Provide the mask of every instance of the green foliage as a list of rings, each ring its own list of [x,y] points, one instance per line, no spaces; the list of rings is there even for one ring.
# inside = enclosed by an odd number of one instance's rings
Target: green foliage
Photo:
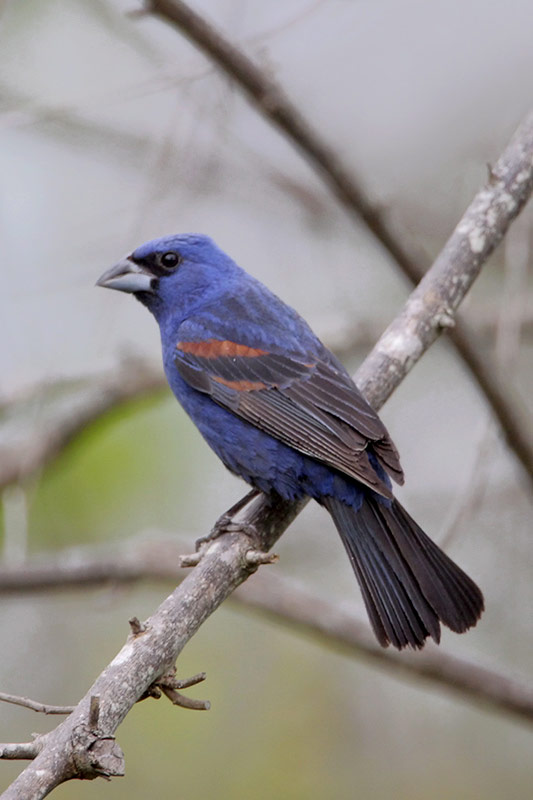
[[[195,449],[189,447],[190,437],[198,437],[173,399],[160,397],[122,408],[87,429],[44,474],[34,491],[29,494],[29,538],[32,549],[42,549],[50,546],[59,547],[131,535],[144,527],[175,527],[179,516],[179,505],[185,497],[190,497],[191,476],[195,470]]]

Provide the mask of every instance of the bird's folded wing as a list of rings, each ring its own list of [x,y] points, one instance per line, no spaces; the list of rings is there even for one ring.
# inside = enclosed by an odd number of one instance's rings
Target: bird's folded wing
[[[205,328],[201,329],[203,338],[197,338],[198,329],[190,319],[180,329],[175,354],[175,364],[182,378],[192,387],[211,396],[214,400],[248,422],[295,449],[319,460],[358,480],[387,497],[392,496],[389,488],[376,472],[368,458],[367,446],[372,443],[372,449],[384,469],[397,481],[403,481],[398,455],[383,424],[347,375],[324,348],[320,355],[282,352],[227,339],[222,332],[219,337],[205,338]]]

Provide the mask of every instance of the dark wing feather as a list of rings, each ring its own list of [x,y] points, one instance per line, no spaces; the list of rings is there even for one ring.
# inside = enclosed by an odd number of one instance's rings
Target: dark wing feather
[[[298,398],[300,402],[309,402],[344,422],[351,429],[355,429],[373,443],[373,448],[383,468],[397,482],[403,485],[404,479],[398,453],[385,427],[374,410],[368,403],[344,370],[337,368],[332,356],[330,361],[319,361],[313,374],[308,381],[296,384],[286,389],[289,396]]]
[[[368,485],[377,492],[388,497],[393,496],[387,486],[383,483],[370,463],[366,449],[359,445],[356,433],[352,447],[344,443],[341,438],[328,427],[320,425],[316,418],[307,413],[283,393],[275,389],[259,391],[243,392],[240,397],[237,413],[242,417],[276,438],[305,454],[313,457]],[[219,399],[215,390],[214,399]]]
[[[398,456],[385,428],[374,411],[364,399],[347,374],[331,360],[308,360],[298,355],[273,353],[224,340],[212,340],[199,342],[181,341],[177,343],[175,363],[182,377],[194,388],[209,395],[217,402],[267,433],[301,452],[325,463],[362,482],[384,496],[392,496],[390,490],[377,474],[368,458],[367,447],[370,442],[380,464],[396,481],[403,478]]]

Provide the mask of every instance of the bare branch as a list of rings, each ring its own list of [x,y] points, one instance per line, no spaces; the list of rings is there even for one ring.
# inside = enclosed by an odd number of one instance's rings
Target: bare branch
[[[173,666],[182,649],[209,616],[254,570],[247,562],[247,553],[252,549],[249,535],[233,531],[208,544],[200,562],[146,622],[143,632],[131,634],[121,651],[100,675],[73,712],[48,737],[45,746],[2,796],[3,800],[14,800],[22,797],[33,800],[44,797],[60,782],[75,777],[93,778],[102,775],[122,774],[124,766],[122,755],[113,737],[117,728],[136,701]],[[436,337],[463,297],[486,257],[503,234],[505,227],[493,225],[489,216],[490,198],[503,202],[503,186],[511,173],[518,175],[515,162],[507,163],[513,156],[530,175],[533,150],[533,114],[526,122],[498,162],[502,167],[495,194],[491,193],[492,182],[480,192],[446,247],[447,258],[439,258],[424,280],[425,292],[416,291],[416,308],[410,298],[400,317],[404,325],[392,326],[398,336],[393,343],[389,328],[371,356],[376,372],[371,372],[365,363],[356,377],[361,390],[377,409]],[[242,531],[257,530],[265,551],[269,550],[306,503],[293,503],[261,495],[247,506],[241,517]],[[508,188],[518,195],[507,207],[507,226],[518,211],[525,182],[516,177]],[[100,697],[98,731],[91,730],[88,724],[92,696]],[[455,247],[463,222],[467,239],[458,253]],[[482,231],[477,222],[485,219],[483,246],[476,237]],[[496,219],[506,216],[498,204],[492,209]],[[465,276],[456,269],[456,258],[460,258]]]
[[[206,680],[207,676],[205,672],[201,672],[186,679],[174,679],[175,688],[179,689],[188,688],[192,686],[196,685]]]
[[[27,708],[36,712],[43,713],[47,715],[68,715],[74,710],[74,706],[57,706],[41,703],[27,698],[0,692],[0,702],[5,702],[21,706]]]
[[[182,694],[172,687],[162,686],[162,690],[166,697],[175,705],[191,710],[210,710],[210,703],[211,702],[188,697]]]
[[[266,74],[250,58],[182,0],[147,0],[147,9],[176,27],[228,75],[253,103],[261,114],[283,133],[312,166],[358,224],[362,222],[393,258],[412,283],[417,283],[425,273],[425,263],[403,243],[385,212],[370,201],[365,192],[336,151],[315,131],[272,76]],[[438,258],[448,263],[451,257],[458,260],[457,274],[470,285],[479,270],[529,197],[533,187],[533,112],[525,118],[515,137],[492,172],[487,186],[477,196]],[[448,326],[449,336],[484,394],[500,424],[510,447],[521,462],[529,477],[533,482],[533,433],[519,396],[498,372],[487,353],[481,354],[472,329],[458,319],[454,328]],[[365,369],[367,378],[377,361],[388,362],[392,372],[398,367],[394,363],[394,322],[382,355],[375,349]],[[428,323],[437,335],[439,325],[446,328],[447,309],[438,299],[435,305],[436,319]],[[413,330],[411,348],[417,350],[419,331]],[[453,291],[450,300],[453,308]]]
[[[42,745],[37,738],[34,741],[25,743],[0,743],[0,759],[9,760],[31,760],[35,758],[40,751]]]
[[[232,597],[244,610],[256,609],[284,624],[294,625],[298,630],[320,637],[325,644],[371,661],[391,671],[395,677],[419,680],[420,676],[430,684],[459,695],[470,702],[478,703],[491,710],[500,710],[533,724],[533,690],[528,682],[518,680],[504,673],[468,660],[448,655],[441,649],[426,649],[416,654],[386,650],[378,646],[369,630],[367,623],[342,610],[338,605],[319,598],[279,575],[270,573],[266,576],[260,574],[239,588]],[[139,565],[136,580],[161,580],[175,582],[183,579],[177,557],[181,545],[174,539],[151,540],[150,545],[154,564],[165,562],[165,570],[155,569],[143,559],[147,548],[134,540],[124,542],[119,553],[108,557],[94,557],[88,560],[83,582],[76,586],[77,568],[69,563],[70,558],[60,555],[47,559],[46,570],[43,565],[29,563],[8,570],[0,569],[0,594],[15,591],[17,574],[20,578],[20,591],[60,589],[64,587],[84,589],[89,585],[97,586],[108,583],[131,582],[123,563],[131,567],[132,559]],[[205,679],[205,673],[177,681],[172,670],[169,677],[158,680],[156,687],[182,690]],[[206,708],[206,702],[193,700],[194,707]],[[136,635],[147,629],[143,626],[134,630]],[[153,696],[153,685],[148,691],[148,696]]]
[[[181,694],[178,690],[192,686],[204,681],[206,678],[206,673],[200,673],[187,679],[180,680],[175,677],[176,668],[174,668],[159,679],[156,685],[174,705],[193,710],[210,710],[210,702],[188,697]]]
[[[42,388],[42,394],[67,392],[67,402],[62,404],[55,400],[53,411],[42,419],[37,433],[32,429],[31,436],[26,436],[24,427],[9,447],[5,445],[0,451],[0,489],[15,482],[22,482],[49,462],[92,422],[116,406],[167,386],[161,370],[157,370],[146,362],[135,359],[129,359],[111,373],[103,375],[90,386],[85,381],[81,388],[74,386],[70,389],[62,383]],[[3,413],[14,408],[19,398],[15,398],[9,403],[4,403]],[[19,404],[29,403],[34,407],[35,391],[32,397],[23,396]],[[43,406],[47,403],[44,396]]]

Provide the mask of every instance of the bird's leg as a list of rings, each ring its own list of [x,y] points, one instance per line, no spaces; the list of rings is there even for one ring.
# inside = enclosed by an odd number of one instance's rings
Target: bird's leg
[[[254,488],[233,505],[223,514],[219,518],[208,535],[200,538],[196,542],[196,551],[200,550],[203,545],[217,538],[224,533],[235,532],[240,532],[245,533],[253,539],[257,539],[257,533],[254,526],[245,523],[233,522],[234,517],[253,499],[260,493],[260,490]]]
[[[208,538],[216,538],[221,533],[226,532],[227,527],[233,522],[233,518],[253,499],[260,493],[260,489],[252,488],[247,494],[234,504],[223,514],[219,518],[216,522]],[[213,532],[217,535],[212,536]]]

